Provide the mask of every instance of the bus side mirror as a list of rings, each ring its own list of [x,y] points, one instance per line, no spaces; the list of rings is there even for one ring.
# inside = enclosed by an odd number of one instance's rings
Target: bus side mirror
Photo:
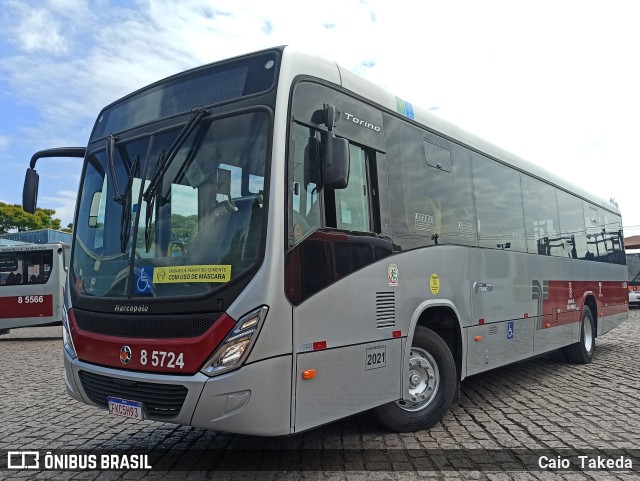
[[[324,164],[324,171],[323,186],[330,189],[343,189],[347,187],[349,176],[349,144],[347,140],[342,138],[337,138],[331,130],[327,134],[327,139],[325,147]]]
[[[26,170],[23,192],[23,210],[28,213],[33,214],[36,212],[36,208],[39,182],[39,174],[31,167]]]
[[[327,134],[324,152],[323,177],[323,187],[331,189],[343,189],[347,187],[349,175],[349,145],[346,139],[336,137],[332,129],[337,126],[341,116],[341,112],[336,106],[329,104],[324,104],[324,122],[327,127]]]

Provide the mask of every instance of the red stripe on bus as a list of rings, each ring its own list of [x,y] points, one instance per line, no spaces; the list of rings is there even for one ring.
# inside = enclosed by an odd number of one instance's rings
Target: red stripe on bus
[[[53,295],[27,295],[25,296],[20,296],[0,297],[0,319],[39,317],[48,317],[53,316]]]
[[[192,374],[197,372],[209,358],[236,324],[235,320],[224,314],[216,321],[212,327],[199,337],[192,338],[164,339],[129,338],[108,336],[80,330],[77,325],[72,308],[68,313],[70,328],[77,355],[80,360],[104,366],[129,370],[170,373],[175,374]],[[127,364],[121,363],[121,351],[124,346],[128,346],[131,351],[131,358]],[[182,353],[183,368],[175,363]],[[136,322],[135,316],[131,316],[130,322]],[[154,365],[154,351],[158,362]]]

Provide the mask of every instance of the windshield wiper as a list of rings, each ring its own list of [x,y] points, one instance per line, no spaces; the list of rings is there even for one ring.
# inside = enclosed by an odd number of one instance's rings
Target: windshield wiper
[[[146,204],[145,225],[145,249],[148,253],[151,245],[150,232],[150,226],[153,215],[153,211],[158,189],[164,175],[167,171],[183,144],[187,140],[202,118],[210,113],[210,110],[201,107],[193,111],[191,118],[190,118],[173,142],[165,155],[165,151],[161,150],[158,156],[155,171],[146,189],[143,194],[143,198]]]
[[[210,113],[208,109],[200,108],[193,111],[193,115],[178,135],[170,147],[165,158],[163,150],[159,156],[156,171],[143,195],[144,200],[148,203],[151,198],[155,196],[159,183],[171,164],[178,152],[180,148],[192,132],[202,117]]]
[[[115,145],[117,138],[111,133],[107,138],[106,153],[111,179],[113,186],[113,200],[122,205],[126,202],[125,198],[120,194],[115,168],[114,159],[115,155]]]
[[[131,229],[131,216],[132,214],[131,209],[132,205],[131,198],[131,191],[134,177],[135,177],[139,168],[140,155],[138,154],[135,158],[130,171],[122,202],[121,229],[120,235],[121,247],[121,252],[124,253],[126,249]]]

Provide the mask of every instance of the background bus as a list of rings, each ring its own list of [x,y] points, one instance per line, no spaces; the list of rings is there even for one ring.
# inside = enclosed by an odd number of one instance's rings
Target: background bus
[[[640,307],[640,254],[636,253],[626,254],[626,258],[628,273],[629,305],[631,306]]]
[[[570,362],[591,362],[597,338],[628,317],[621,217],[617,207],[404,101],[333,63],[284,46],[187,71],[144,88],[102,109],[86,147],[45,150],[34,155],[25,181],[24,210],[34,211],[38,176],[33,167],[40,156],[84,157],[63,319],[65,382],[72,398],[124,415],[247,434],[280,435],[302,431],[371,408],[383,425],[397,431],[414,431],[435,425],[447,412],[464,377],[558,349]]]
[[[6,246],[0,246],[0,333],[6,333],[12,328],[54,324],[62,321],[63,291],[70,258],[69,254],[70,246],[58,243],[25,244]]]

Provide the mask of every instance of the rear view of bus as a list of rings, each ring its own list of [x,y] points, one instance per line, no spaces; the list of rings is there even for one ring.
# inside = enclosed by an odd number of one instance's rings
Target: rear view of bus
[[[60,323],[62,318],[63,290],[69,256],[68,246],[57,244],[35,244],[4,246],[0,247],[0,333],[5,333],[14,328]]]

